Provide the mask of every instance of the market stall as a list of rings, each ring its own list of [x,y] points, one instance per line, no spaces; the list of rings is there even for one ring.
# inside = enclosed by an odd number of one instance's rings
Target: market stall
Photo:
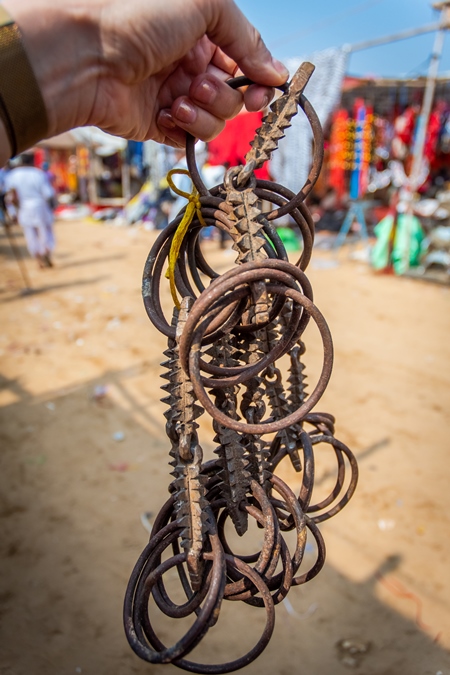
[[[55,187],[58,193],[68,195],[69,199],[87,202],[95,206],[122,206],[128,201],[130,184],[129,167],[124,154],[127,147],[127,141],[104,132],[94,127],[74,129],[40,143],[36,153],[36,163],[40,166],[44,161],[55,178]]]

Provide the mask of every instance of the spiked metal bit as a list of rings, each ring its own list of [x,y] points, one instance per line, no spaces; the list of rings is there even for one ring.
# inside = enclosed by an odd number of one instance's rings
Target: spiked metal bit
[[[176,326],[176,340],[170,339],[168,349],[163,353],[169,358],[162,365],[169,371],[161,376],[169,382],[162,387],[169,395],[162,399],[169,407],[164,414],[167,420],[166,430],[172,445],[170,453],[174,479],[169,487],[175,498],[175,510],[177,519],[182,527],[181,544],[187,554],[187,563],[193,590],[200,588],[203,567],[201,557],[207,521],[205,508],[209,505],[204,495],[206,478],[200,474],[203,457],[196,430],[199,426],[195,420],[205,411],[195,401],[192,384],[180,364],[178,342],[188,316],[189,309],[192,304],[192,299],[184,297],[179,312],[175,309],[173,322]]]
[[[193,452],[193,461],[183,465],[183,474],[173,482],[175,489],[175,508],[176,518],[179,524],[183,529],[181,533],[181,544],[187,555],[187,565],[193,590],[198,590],[201,586],[203,571],[202,553],[204,544],[204,538],[207,531],[208,518],[206,511],[208,504],[205,494],[205,484],[208,478],[200,474],[203,455],[200,445],[196,445]]]
[[[226,202],[233,206],[233,214],[235,219],[231,233],[234,242],[233,249],[238,252],[237,264],[268,258],[264,248],[266,241],[262,234],[263,224],[259,218],[261,214],[260,201],[251,188],[240,190],[235,189],[233,185],[233,178],[235,173],[232,169],[225,178],[225,184],[227,188]],[[268,300],[266,288],[264,281],[259,281],[252,284],[252,295],[253,303],[251,320],[257,325],[268,322]]]
[[[218,474],[221,480],[220,487],[222,496],[226,500],[229,513],[237,533],[241,536],[248,530],[248,513],[241,508],[241,503],[246,502],[251,478],[247,468],[248,462],[246,458],[241,434],[222,425],[214,419],[213,426],[215,433],[214,441],[220,444],[214,452],[219,456],[220,469]],[[229,336],[225,336],[215,343],[206,353],[212,357],[211,363],[228,367],[235,367],[239,362],[236,358],[240,353],[232,344]],[[233,419],[240,419],[237,410],[237,397],[238,387],[212,388],[211,393],[215,398],[215,404],[219,409]]]
[[[242,438],[242,443],[245,449],[250,475],[260,484],[268,490],[268,482],[271,476],[270,469],[270,451],[269,444],[259,436],[243,433]],[[260,422],[265,414],[266,408],[264,397],[263,378],[256,376],[245,382],[245,389],[243,393],[240,408],[241,413],[249,424],[254,424]],[[239,339],[239,348],[244,354],[243,360],[248,364],[252,364],[258,361],[260,357],[258,340],[255,334],[247,334]]]
[[[300,343],[291,349],[290,356],[290,364],[288,382],[289,382],[288,393],[288,400],[291,411],[297,409],[303,404],[306,398],[306,381],[305,366],[300,357],[305,353],[305,347],[303,342],[298,342]]]
[[[300,98],[315,68],[311,63],[305,62],[299,68],[290,82],[288,92],[282,95],[271,104],[269,113],[264,117],[262,126],[256,131],[256,135],[251,144],[251,149],[246,156],[246,167],[251,167],[251,171],[262,166],[264,162],[269,160],[273,151],[278,147],[278,142],[285,136],[284,132],[291,124],[292,117],[296,115]],[[242,178],[238,177],[238,184],[242,184]],[[250,169],[244,172],[248,174]]]

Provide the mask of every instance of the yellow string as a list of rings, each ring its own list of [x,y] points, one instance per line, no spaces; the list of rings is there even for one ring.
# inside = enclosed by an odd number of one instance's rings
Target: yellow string
[[[184,237],[196,213],[199,220],[202,226],[207,227],[201,212],[201,204],[199,194],[194,185],[190,194],[179,189],[172,180],[172,175],[186,175],[191,178],[188,170],[174,168],[167,175],[167,181],[171,189],[178,195],[186,198],[189,202],[187,205],[185,213],[173,237],[169,253],[169,265],[165,276],[169,279],[171,294],[175,305],[179,310],[180,304],[177,295],[175,281],[175,268],[176,264]]]

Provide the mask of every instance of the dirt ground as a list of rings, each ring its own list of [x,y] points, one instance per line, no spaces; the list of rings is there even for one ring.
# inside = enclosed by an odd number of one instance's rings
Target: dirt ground
[[[122,602],[129,574],[148,537],[140,518],[145,511],[154,516],[167,497],[169,444],[165,436],[159,374],[165,342],[146,318],[140,295],[141,272],[155,233],[86,222],[59,222],[54,270],[40,271],[27,261],[35,293],[21,296],[21,280],[4,233],[0,233],[0,522],[1,540],[0,609],[0,674],[5,675],[142,675],[180,672],[173,666],[153,666],[139,660],[127,645],[122,626]],[[322,527],[327,547],[327,563],[317,578],[288,594],[289,602],[278,606],[275,633],[263,656],[244,670],[249,675],[346,675],[450,675],[450,614],[449,563],[450,508],[448,427],[450,370],[450,289],[418,281],[373,275],[366,265],[349,259],[348,247],[337,257],[317,250],[308,272],[315,291],[315,300],[329,321],[337,353],[330,387],[317,408],[337,416],[337,436],[354,449],[361,471],[358,491],[346,509]],[[220,621],[192,656],[219,661],[236,657],[257,640],[264,624],[264,612],[239,603],[224,603]],[[306,359],[311,383],[320,369],[321,347],[312,331]],[[222,270],[233,263],[232,252],[219,253],[216,243],[207,243],[207,251]],[[160,637],[168,642],[178,636],[171,623],[163,623]],[[283,475],[295,489],[299,478],[285,466]],[[355,647],[356,655],[342,648],[342,640]],[[326,466],[317,481],[327,482]]]

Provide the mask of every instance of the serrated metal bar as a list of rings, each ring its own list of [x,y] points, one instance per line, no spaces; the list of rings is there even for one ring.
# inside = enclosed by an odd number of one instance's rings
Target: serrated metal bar
[[[303,62],[290,82],[288,92],[282,95],[271,104],[269,113],[263,118],[262,125],[257,131],[255,137],[251,143],[251,149],[245,156],[246,163],[237,176],[237,186],[244,186],[255,169],[260,167],[270,159],[272,153],[278,146],[279,141],[285,136],[285,131],[291,124],[292,118],[297,114],[299,100],[309,80],[315,69],[314,65],[308,62]]]

